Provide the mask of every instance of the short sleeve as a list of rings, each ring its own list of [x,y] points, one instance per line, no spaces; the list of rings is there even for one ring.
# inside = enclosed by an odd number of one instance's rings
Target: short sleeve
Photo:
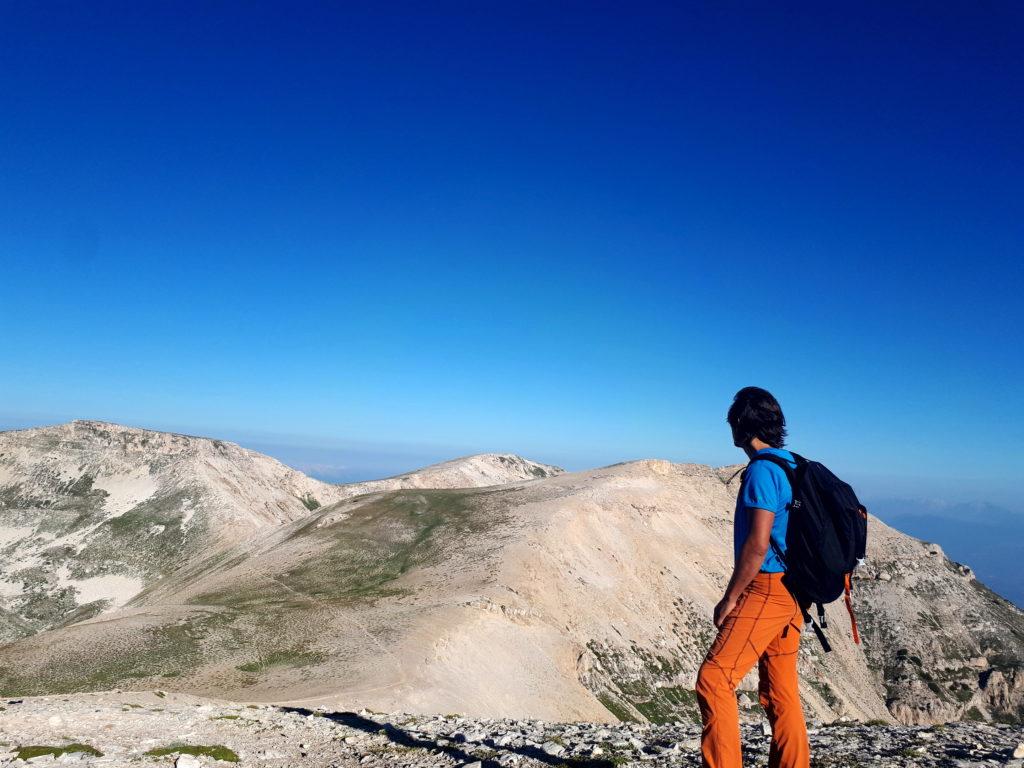
[[[766,461],[756,461],[748,468],[746,478],[741,489],[741,503],[746,508],[761,508],[775,513],[779,510],[781,494],[781,486],[778,474],[782,472],[781,468]]]

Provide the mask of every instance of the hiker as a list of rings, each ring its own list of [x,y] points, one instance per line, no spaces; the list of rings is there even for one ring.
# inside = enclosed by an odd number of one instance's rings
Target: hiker
[[[734,569],[724,595],[714,610],[714,623],[718,632],[698,672],[696,691],[703,722],[701,746],[705,768],[740,768],[742,761],[736,686],[754,665],[758,665],[760,702],[766,711],[772,730],[768,768],[809,768],[809,745],[798,687],[797,662],[804,612],[781,578],[785,572],[786,534],[792,491],[785,469],[769,460],[757,460],[747,467],[738,496],[734,522]],[[783,448],[786,436],[785,418],[778,402],[767,390],[748,386],[737,393],[727,415],[734,442],[750,459],[765,453],[776,454],[796,469],[794,455]]]

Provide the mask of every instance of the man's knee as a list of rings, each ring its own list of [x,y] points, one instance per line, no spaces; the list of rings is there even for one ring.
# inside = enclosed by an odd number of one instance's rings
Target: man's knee
[[[695,688],[696,695],[705,701],[712,700],[717,695],[724,693],[734,694],[735,687],[723,668],[716,664],[705,661],[701,666],[698,672]]]

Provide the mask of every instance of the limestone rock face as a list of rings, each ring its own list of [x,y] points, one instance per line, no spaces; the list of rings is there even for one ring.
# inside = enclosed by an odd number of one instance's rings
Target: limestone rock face
[[[672,722],[697,718],[694,676],[714,633],[710,617],[732,570],[732,514],[737,485],[736,469],[647,460],[569,474],[507,454],[470,457],[398,477],[349,487],[320,484],[260,455],[211,441],[189,449],[202,458],[179,464],[165,457],[181,453],[180,435],[154,439],[157,489],[141,499],[149,485],[90,497],[95,489],[111,489],[127,448],[83,461],[81,437],[51,443],[42,466],[64,468],[56,480],[50,468],[33,475],[0,448],[0,466],[22,467],[0,485],[18,504],[0,509],[5,521],[40,521],[42,511],[60,509],[64,520],[83,513],[98,532],[166,490],[170,475],[196,499],[231,492],[233,500],[165,508],[163,526],[178,530],[205,520],[202,537],[183,538],[173,557],[146,574],[144,590],[100,615],[68,613],[25,631],[22,638],[0,648],[0,694],[25,695],[111,689],[165,689],[197,695],[337,708],[559,720]],[[925,723],[958,719],[1020,719],[1024,616],[932,545],[904,535],[871,517],[867,563],[856,574],[854,596],[864,645],[853,645],[843,604],[828,606],[831,654],[823,654],[811,632],[803,639],[798,662],[805,708],[814,718]],[[40,558],[61,556],[71,579],[92,542],[87,534],[82,549],[36,549]],[[748,720],[760,718],[754,672],[740,686],[741,711]],[[25,583],[25,566],[4,566],[6,584]],[[8,613],[27,624],[26,603],[7,598]],[[245,453],[224,470],[213,460],[219,451]],[[146,457],[141,435],[114,441]],[[116,574],[116,550],[97,560]],[[126,537],[117,540],[127,554],[140,547]],[[107,424],[85,428],[121,435]]]

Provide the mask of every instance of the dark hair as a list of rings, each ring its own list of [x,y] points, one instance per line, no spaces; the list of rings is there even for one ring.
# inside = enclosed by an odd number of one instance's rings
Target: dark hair
[[[772,447],[780,448],[784,445],[787,434],[785,418],[780,405],[772,394],[761,388],[750,386],[742,389],[736,394],[726,417],[733,431],[737,445],[741,447],[756,437]]]

